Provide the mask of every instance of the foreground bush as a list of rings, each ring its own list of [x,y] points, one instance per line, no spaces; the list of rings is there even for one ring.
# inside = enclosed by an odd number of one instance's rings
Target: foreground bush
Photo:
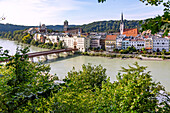
[[[101,65],[97,66],[92,66],[91,64],[83,65],[81,71],[75,71],[75,69],[67,73],[69,74],[64,78],[65,84],[61,85],[54,85],[54,80],[58,79],[57,77],[51,76],[48,73],[50,69],[49,67],[41,64],[33,63],[29,62],[26,54],[28,51],[28,49],[21,50],[17,50],[17,53],[13,57],[9,56],[7,52],[1,55],[7,56],[11,60],[5,65],[0,67],[0,74],[3,75],[0,79],[0,112],[4,113],[8,113],[16,112],[14,113],[33,112],[49,112],[64,113],[71,112],[69,113],[78,112],[76,113],[85,112],[113,112],[117,113],[124,112],[132,112],[136,113],[145,112],[170,112],[170,107],[169,105],[170,101],[168,96],[165,92],[164,88],[159,83],[153,82],[150,73],[145,71],[147,67],[140,66],[136,63],[128,68],[122,68],[121,72],[117,76],[117,80],[112,83],[106,75],[106,70]],[[3,58],[0,59],[3,60]]]

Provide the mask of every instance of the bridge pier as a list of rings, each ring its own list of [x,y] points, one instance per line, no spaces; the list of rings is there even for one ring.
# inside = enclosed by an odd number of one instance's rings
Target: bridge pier
[[[40,61],[40,57],[39,56],[37,57],[38,61]]]
[[[59,53],[57,53],[55,54],[58,59],[59,57]]]
[[[66,52],[64,52],[64,57],[67,57],[68,55],[68,53]]]
[[[68,55],[71,56],[74,54],[72,52],[68,52]]]
[[[46,62],[48,59],[47,55],[43,55]]]
[[[30,60],[33,64],[34,61],[33,56],[32,58],[31,56]]]

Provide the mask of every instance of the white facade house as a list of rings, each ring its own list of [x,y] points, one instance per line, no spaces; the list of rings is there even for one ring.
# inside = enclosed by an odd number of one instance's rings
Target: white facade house
[[[91,36],[90,39],[90,47],[95,48],[101,48],[100,42],[101,36],[102,35],[97,35],[99,36]]]
[[[87,50],[90,46],[90,38],[82,37],[77,37],[76,40],[76,44],[77,42],[76,48],[80,50],[79,51],[83,52],[87,51]]]
[[[169,40],[166,38],[153,37],[153,51],[156,51],[154,52],[159,51],[166,50],[168,53],[169,49]]]
[[[131,39],[129,42],[129,44],[130,48],[132,46],[136,48],[138,50],[139,50],[143,48],[145,48],[145,40],[141,39]]]
[[[122,44],[123,38],[119,37],[117,38],[116,39],[116,48],[118,49],[122,49]]]
[[[170,48],[170,34],[169,32],[169,36],[164,37],[167,38],[169,41],[169,50]]]
[[[130,45],[130,41],[129,40],[131,39],[123,39],[122,42],[122,49],[127,49]]]
[[[57,43],[59,42],[59,36],[57,35],[47,35],[46,38],[45,43],[50,43],[48,42]]]
[[[67,36],[65,37],[63,37],[64,44],[66,48],[74,48],[74,46],[75,38]]]
[[[85,52],[90,46],[90,38],[83,37],[77,36],[70,37],[68,36],[64,36],[66,37],[62,37],[62,39],[64,42],[66,48],[75,48],[79,49],[80,52]]]

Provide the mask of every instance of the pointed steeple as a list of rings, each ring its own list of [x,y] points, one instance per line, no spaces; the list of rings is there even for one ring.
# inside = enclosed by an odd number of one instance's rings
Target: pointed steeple
[[[123,24],[123,11],[121,14],[121,21]]]
[[[39,28],[41,28],[41,21],[39,24]]]
[[[123,17],[123,13],[122,11],[121,15],[120,28],[120,34],[123,35],[124,26]]]

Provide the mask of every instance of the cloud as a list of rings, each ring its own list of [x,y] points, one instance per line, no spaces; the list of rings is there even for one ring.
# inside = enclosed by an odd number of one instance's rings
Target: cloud
[[[79,10],[81,9],[81,5],[86,3],[87,2],[82,2],[75,0],[1,0],[0,3],[1,12],[0,13],[2,16],[3,14],[6,16],[6,20],[3,22],[9,23],[13,23],[24,25],[38,25],[39,23],[40,22],[52,24],[59,24],[60,19],[63,19],[64,14],[68,11],[75,10]]]

